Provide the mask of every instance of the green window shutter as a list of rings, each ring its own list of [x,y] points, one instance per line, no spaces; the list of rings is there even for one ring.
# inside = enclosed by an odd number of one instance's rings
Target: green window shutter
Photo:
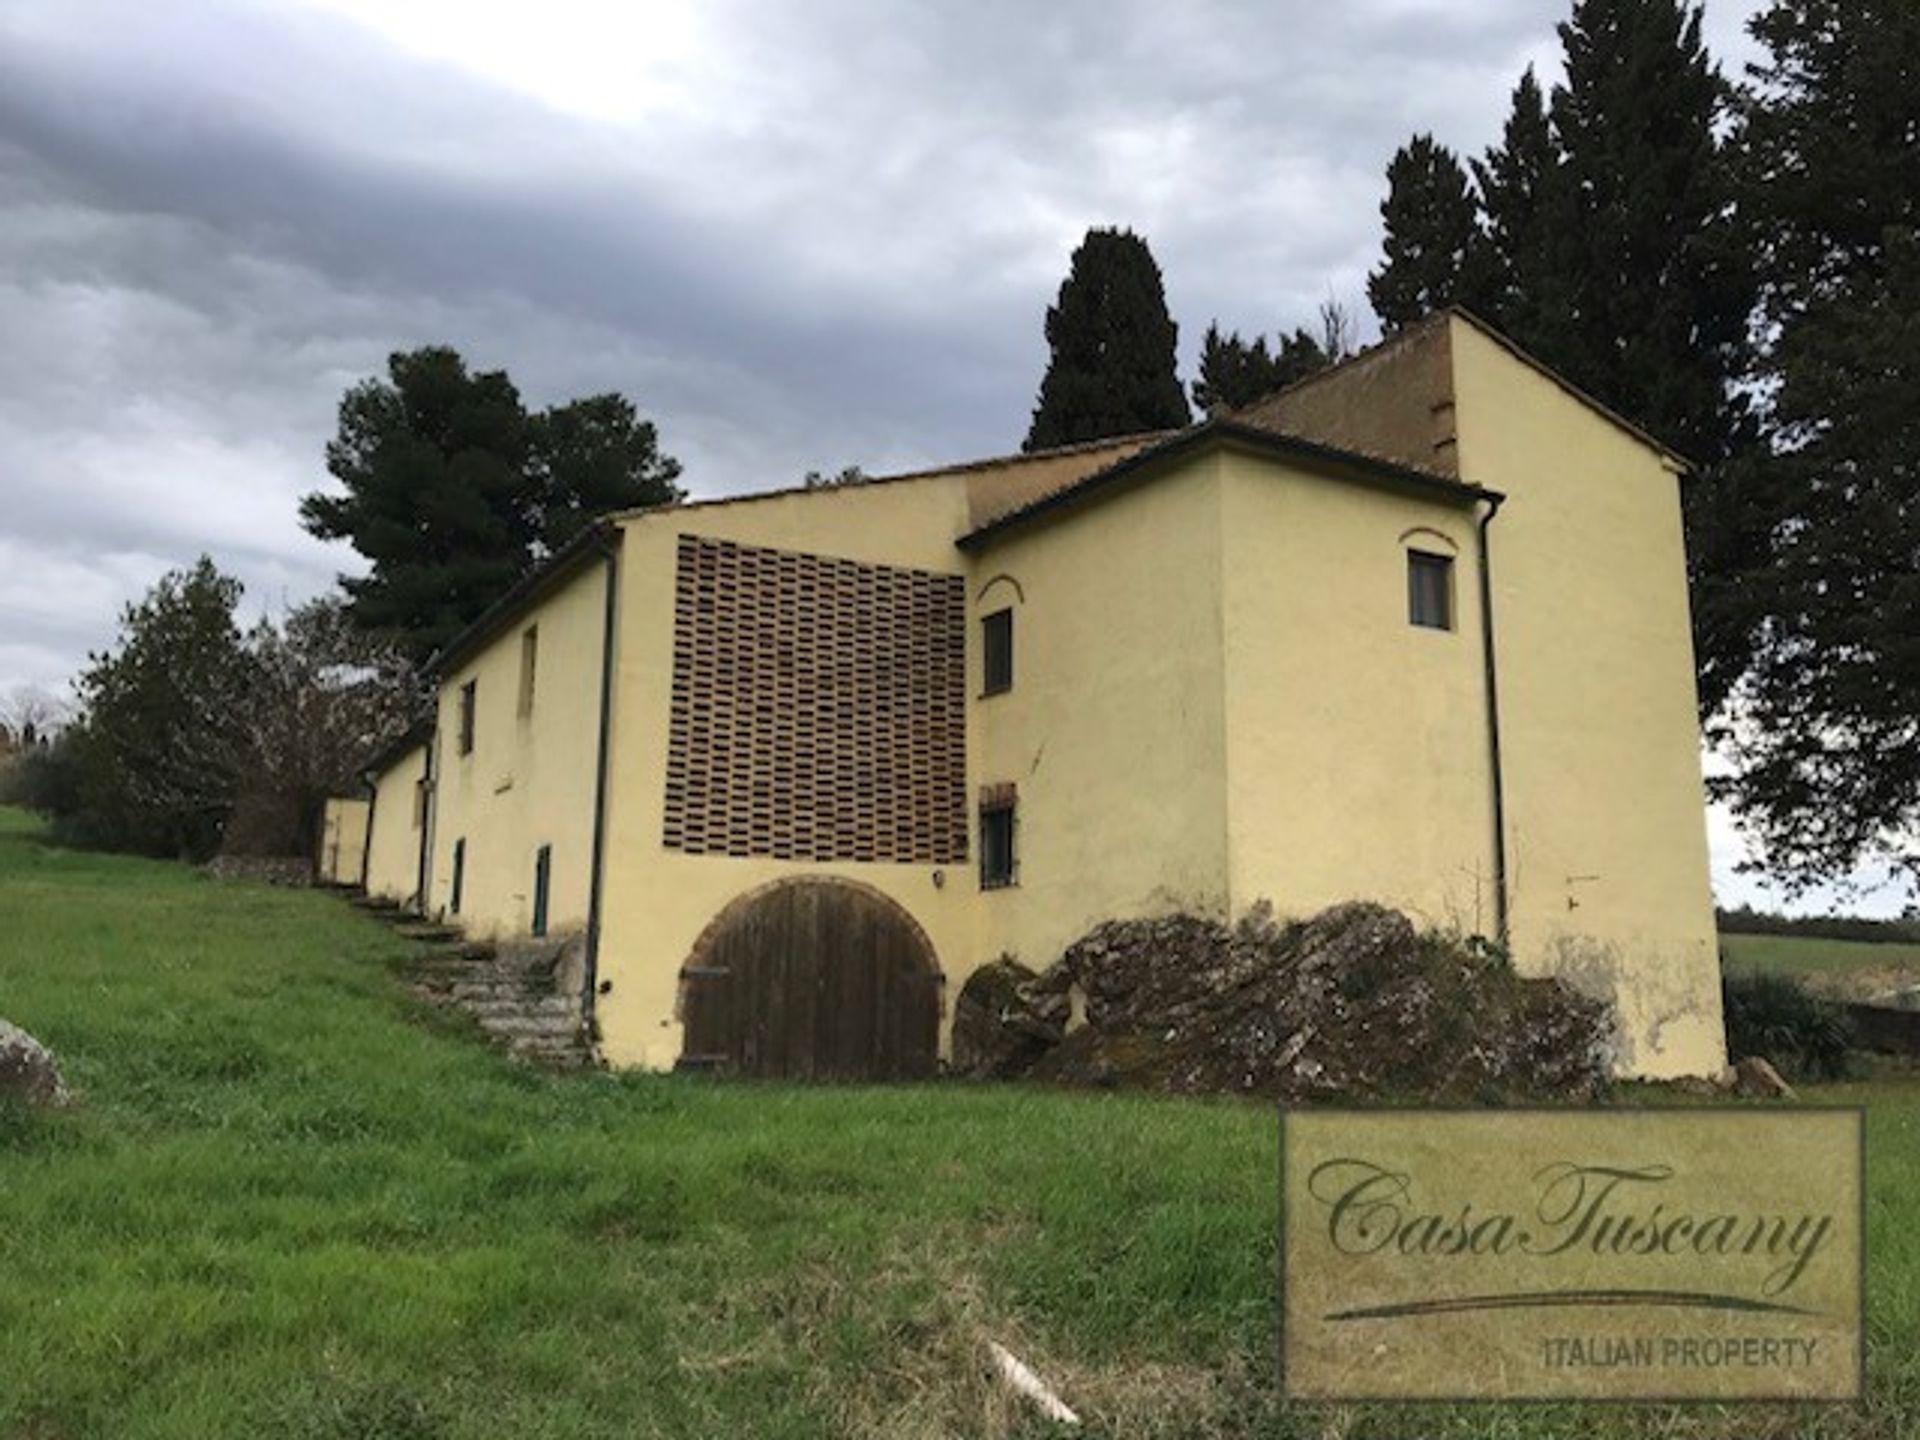
[[[531,928],[531,933],[538,938],[547,934],[549,902],[551,861],[551,845],[542,845],[536,853]]]

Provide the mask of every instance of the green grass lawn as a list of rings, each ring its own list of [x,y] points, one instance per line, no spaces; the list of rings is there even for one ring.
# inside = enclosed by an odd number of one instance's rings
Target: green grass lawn
[[[65,852],[43,844],[24,817],[0,811],[0,1012],[53,1045],[82,1101],[63,1113],[0,1112],[0,1440],[185,1437],[929,1436],[1044,1434],[985,1377],[981,1345],[1000,1338],[1052,1379],[1103,1435],[1888,1437],[1920,1430],[1920,1081],[1888,1079],[1818,1094],[1871,1105],[1872,1400],[1866,1408],[1284,1407],[1273,1390],[1275,1121],[1259,1106],[949,1085],[819,1090],[647,1076],[547,1076],[518,1068],[409,999],[393,972],[405,943],[332,897],[212,882],[181,866]]]
[[[1803,976],[1828,975],[1867,970],[1903,969],[1912,971],[1920,983],[1920,943],[1852,941],[1799,936],[1725,933],[1719,937],[1723,957],[1730,968]]]

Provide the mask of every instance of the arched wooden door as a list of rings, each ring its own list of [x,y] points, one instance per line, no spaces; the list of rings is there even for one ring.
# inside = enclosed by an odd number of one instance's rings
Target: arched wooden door
[[[779,883],[736,900],[708,928],[682,972],[685,1037],[681,1065],[751,1076],[815,1080],[881,1080],[926,1078],[936,1071],[939,1015],[939,971],[930,944],[914,920],[894,902],[866,886],[838,880],[805,879]]]

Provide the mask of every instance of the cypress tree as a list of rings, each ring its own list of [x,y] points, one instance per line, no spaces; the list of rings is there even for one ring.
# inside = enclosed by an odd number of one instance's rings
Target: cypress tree
[[[1731,735],[1739,772],[1724,787],[1769,869],[1800,885],[1843,878],[1862,860],[1879,859],[1920,885],[1912,837],[1920,831],[1920,144],[1920,10],[1907,0],[1773,0],[1750,25],[1767,52],[1744,99],[1739,145],[1742,204],[1750,216],[1762,275],[1767,464],[1778,498],[1771,551],[1752,597],[1762,613],[1760,655],[1741,696],[1742,723]]]
[[[1204,338],[1198,376],[1191,387],[1194,406],[1204,414],[1218,407],[1237,410],[1328,365],[1328,358],[1320,343],[1304,329],[1276,336],[1276,346],[1270,350],[1266,338],[1258,335],[1249,343],[1236,332],[1221,333],[1217,321],[1210,324]]]
[[[1177,328],[1167,311],[1161,273],[1144,239],[1129,230],[1090,229],[1072,257],[1069,273],[1045,319],[1050,358],[1023,447],[1026,451],[1184,425],[1191,418],[1176,369]]]
[[[1456,303],[1478,305],[1485,287],[1483,245],[1476,200],[1466,173],[1452,151],[1436,143],[1431,135],[1419,134],[1397,152],[1387,169],[1388,193],[1380,208],[1385,230],[1384,263],[1368,276],[1368,297],[1383,328],[1388,334],[1412,324],[1434,311]]]
[[[1701,42],[1701,10],[1674,0],[1576,0],[1571,19],[1560,26],[1567,78],[1553,93],[1551,115],[1569,194],[1555,250],[1556,282],[1572,318],[1562,354],[1550,343],[1543,358],[1689,456],[1710,465],[1727,458],[1741,440],[1740,411],[1729,387],[1746,369],[1745,336],[1755,294],[1733,224],[1730,174],[1716,137],[1729,93]]]
[[[1557,369],[1700,465],[1683,487],[1694,604],[1696,658],[1703,715],[1718,709],[1751,661],[1753,634],[1743,595],[1766,547],[1759,474],[1742,452],[1753,443],[1753,427],[1736,385],[1749,372],[1748,325],[1756,295],[1735,220],[1730,167],[1718,137],[1730,94],[1701,42],[1701,10],[1678,0],[1577,0],[1570,19],[1560,26],[1567,78],[1553,93],[1550,120],[1563,159],[1549,274],[1536,301],[1540,333],[1517,335]]]
[[[1566,353],[1571,348],[1564,333],[1572,310],[1566,277],[1571,265],[1560,249],[1573,234],[1569,192],[1548,116],[1546,98],[1530,66],[1516,86],[1501,141],[1472,166],[1486,221],[1486,284],[1481,299],[1489,319],[1539,354]]]

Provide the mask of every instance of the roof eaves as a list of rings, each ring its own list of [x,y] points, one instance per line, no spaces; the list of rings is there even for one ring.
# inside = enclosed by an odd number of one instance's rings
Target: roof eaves
[[[425,668],[430,677],[441,678],[480,649],[518,615],[591,560],[609,553],[617,540],[618,527],[608,516],[592,521],[581,533],[520,579],[475,620],[431,656]]]
[[[411,754],[427,744],[432,732],[432,721],[423,719],[373,752],[358,771],[359,776],[370,783],[386,773]]]

